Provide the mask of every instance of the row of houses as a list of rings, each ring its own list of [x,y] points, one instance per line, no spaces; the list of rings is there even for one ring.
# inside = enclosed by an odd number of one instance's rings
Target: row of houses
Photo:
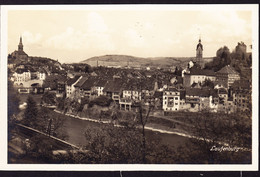
[[[245,81],[241,81],[238,73],[230,66],[226,66],[216,73],[212,72],[214,71],[201,70],[194,68],[184,75],[183,83],[163,82],[159,81],[155,78],[148,77],[138,78],[122,78],[115,75],[113,78],[109,79],[98,76],[77,76],[68,80],[64,85],[64,89],[66,92],[66,97],[80,100],[85,97],[92,99],[102,95],[106,95],[118,103],[121,109],[130,110],[134,109],[137,102],[142,101],[148,105],[151,100],[155,102],[157,109],[162,109],[166,114],[172,112],[182,110],[187,110],[196,112],[204,109],[208,109],[214,112],[221,111],[228,112],[232,112],[239,108],[243,110],[250,110],[251,104],[251,92],[250,83],[245,84]],[[206,86],[202,87],[192,87],[192,83],[203,83],[207,80],[211,80],[214,84],[214,88]],[[189,77],[187,82],[187,77]]]

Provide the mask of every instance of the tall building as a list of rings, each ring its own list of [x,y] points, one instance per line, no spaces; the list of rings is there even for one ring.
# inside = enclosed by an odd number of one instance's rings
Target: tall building
[[[12,53],[11,54],[12,58],[14,59],[27,60],[28,58],[28,56],[23,50],[22,37],[20,37],[20,39],[18,47],[18,51],[16,50]]]
[[[18,51],[23,51],[22,37],[20,37],[20,41],[18,47]]]
[[[199,43],[197,44],[196,51],[196,63],[198,63],[201,67],[202,62],[203,52],[203,45],[201,43],[201,39],[199,39]]]

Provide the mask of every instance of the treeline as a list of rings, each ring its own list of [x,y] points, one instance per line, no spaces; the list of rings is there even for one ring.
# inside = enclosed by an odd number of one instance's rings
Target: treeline
[[[246,52],[246,46],[243,42],[239,42],[234,51],[230,52],[229,48],[226,46],[222,47],[216,51],[216,57],[213,58],[213,61],[206,64],[205,65],[205,69],[211,69],[215,71],[215,72],[220,70],[222,68],[227,65],[231,65],[233,67],[240,73],[241,71],[241,67],[251,67],[252,65],[252,55]]]

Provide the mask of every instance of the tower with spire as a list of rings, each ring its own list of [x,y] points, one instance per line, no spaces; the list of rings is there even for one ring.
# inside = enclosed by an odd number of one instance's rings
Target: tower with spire
[[[20,35],[20,41],[18,47],[18,51],[23,51],[22,37]]]
[[[20,40],[18,46],[18,50],[15,50],[15,51],[11,53],[11,57],[14,59],[18,59],[26,61],[28,59],[28,55],[23,51],[23,47],[22,38],[20,35]]]
[[[201,38],[199,38],[199,43],[197,44],[196,51],[196,62],[200,65],[201,65],[203,54],[203,45],[201,43]]]

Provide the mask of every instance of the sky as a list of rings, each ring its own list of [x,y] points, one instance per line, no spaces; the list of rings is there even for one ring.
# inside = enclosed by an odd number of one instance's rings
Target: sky
[[[111,54],[128,55],[139,57],[194,57],[196,54],[196,46],[200,37],[204,48],[203,57],[212,57],[216,55],[216,51],[221,47],[226,46],[232,51],[239,41],[243,41],[249,47],[252,43],[252,13],[249,9],[225,8],[221,8],[224,6],[214,6],[214,8],[197,8],[183,9],[172,6],[165,8],[161,6],[143,6],[142,8],[134,6],[113,8],[110,6],[95,7],[89,6],[87,8],[45,9],[39,10],[39,8],[16,9],[8,10],[7,27],[8,35],[7,39],[8,43],[8,54],[18,49],[19,38],[21,35],[23,40],[24,50],[29,56],[40,56],[55,59],[62,63],[77,62],[96,56],[107,55]]]

